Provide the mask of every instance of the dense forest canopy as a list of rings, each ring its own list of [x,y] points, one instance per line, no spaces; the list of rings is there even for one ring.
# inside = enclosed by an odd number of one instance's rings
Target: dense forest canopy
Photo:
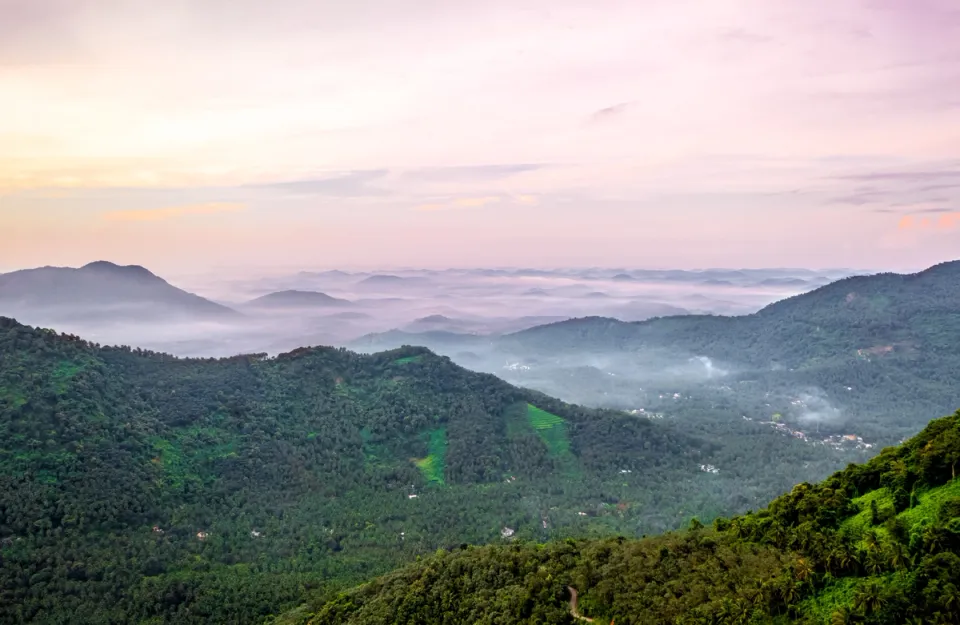
[[[725,505],[700,467],[716,446],[676,428],[620,412],[584,409],[509,385],[494,376],[469,372],[419,347],[366,356],[335,348],[304,348],[271,359],[260,353],[221,359],[183,359],[126,347],[101,347],[78,338],[0,320],[0,619],[19,622],[122,623],[151,619],[161,622],[254,622],[301,599],[307,590],[350,585],[441,547],[499,540],[504,532],[532,541],[575,535],[654,532],[678,526],[693,513],[717,515]]]
[[[698,625],[782,623],[827,624],[960,623],[960,479],[960,412],[935,421],[903,446],[888,449],[864,465],[853,465],[817,485],[802,483],[758,512],[716,521],[708,528],[694,518],[688,530],[645,539],[564,540],[546,544],[518,543],[442,552],[308,609],[289,613],[280,623],[307,622],[313,625],[421,625],[465,623],[531,624],[579,622],[583,616],[603,625]]]

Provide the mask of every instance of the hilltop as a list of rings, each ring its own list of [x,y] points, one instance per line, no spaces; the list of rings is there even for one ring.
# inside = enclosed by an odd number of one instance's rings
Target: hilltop
[[[711,625],[754,623],[813,624],[960,623],[960,489],[960,412],[933,422],[905,444],[888,450],[864,465],[852,465],[817,485],[802,483],[758,512],[716,521],[709,528],[693,518],[689,530],[646,539],[568,540],[543,544],[520,543],[443,551],[415,564],[287,615],[277,623],[308,623],[312,625],[389,625],[496,622],[503,625],[545,623],[570,624],[587,620],[603,625]]]
[[[288,308],[349,306],[352,302],[348,300],[334,297],[322,292],[294,290],[288,290],[272,293],[256,298],[246,303],[245,306],[256,308]]]
[[[227,320],[239,317],[239,313],[227,307],[175,287],[142,266],[122,266],[104,261],[97,261],[78,268],[50,267],[22,270],[0,275],[0,314],[21,316],[49,323],[64,320],[88,319],[102,321],[122,319],[151,320]]]
[[[701,468],[715,447],[674,427],[617,412],[581,408],[461,368],[423,348],[412,348],[368,355],[327,347],[304,348],[272,358],[260,353],[221,359],[187,359],[126,347],[107,347],[0,317],[0,621],[40,623],[255,622],[301,600],[305,591],[341,588],[450,545],[489,543],[502,535],[540,540],[572,534],[662,530],[681,525],[692,509],[708,514],[722,504]]]

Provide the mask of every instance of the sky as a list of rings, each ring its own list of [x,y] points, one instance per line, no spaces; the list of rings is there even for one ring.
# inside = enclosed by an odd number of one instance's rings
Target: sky
[[[204,269],[519,266],[600,266],[665,268],[797,266],[915,269],[960,256],[960,8],[956,0],[371,0],[0,0],[0,271],[48,264],[75,266],[99,259],[176,272]]]

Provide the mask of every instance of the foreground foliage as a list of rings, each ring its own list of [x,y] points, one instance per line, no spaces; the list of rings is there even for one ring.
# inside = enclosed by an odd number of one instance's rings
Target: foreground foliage
[[[843,624],[960,623],[960,479],[960,413],[936,421],[901,447],[889,448],[864,465],[853,465],[817,485],[801,484],[760,511],[729,519],[717,519],[710,530],[694,519],[689,530],[650,539],[567,540],[548,544],[516,544],[443,552],[331,599],[307,619],[313,625],[353,624],[386,625],[477,623],[575,623],[568,605],[571,587],[579,591],[579,613],[603,624],[700,625],[766,623]]]

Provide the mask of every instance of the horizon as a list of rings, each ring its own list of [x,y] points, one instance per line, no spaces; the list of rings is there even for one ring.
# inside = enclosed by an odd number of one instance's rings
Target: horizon
[[[960,241],[960,100],[945,86],[960,81],[960,9],[947,0],[848,0],[797,4],[788,0],[655,1],[430,3],[367,1],[348,5],[300,0],[156,4],[119,0],[107,11],[94,2],[9,0],[0,45],[0,267],[77,266],[101,257],[173,275],[199,267],[442,267],[523,266],[734,267],[811,266],[919,268],[950,257]]]

